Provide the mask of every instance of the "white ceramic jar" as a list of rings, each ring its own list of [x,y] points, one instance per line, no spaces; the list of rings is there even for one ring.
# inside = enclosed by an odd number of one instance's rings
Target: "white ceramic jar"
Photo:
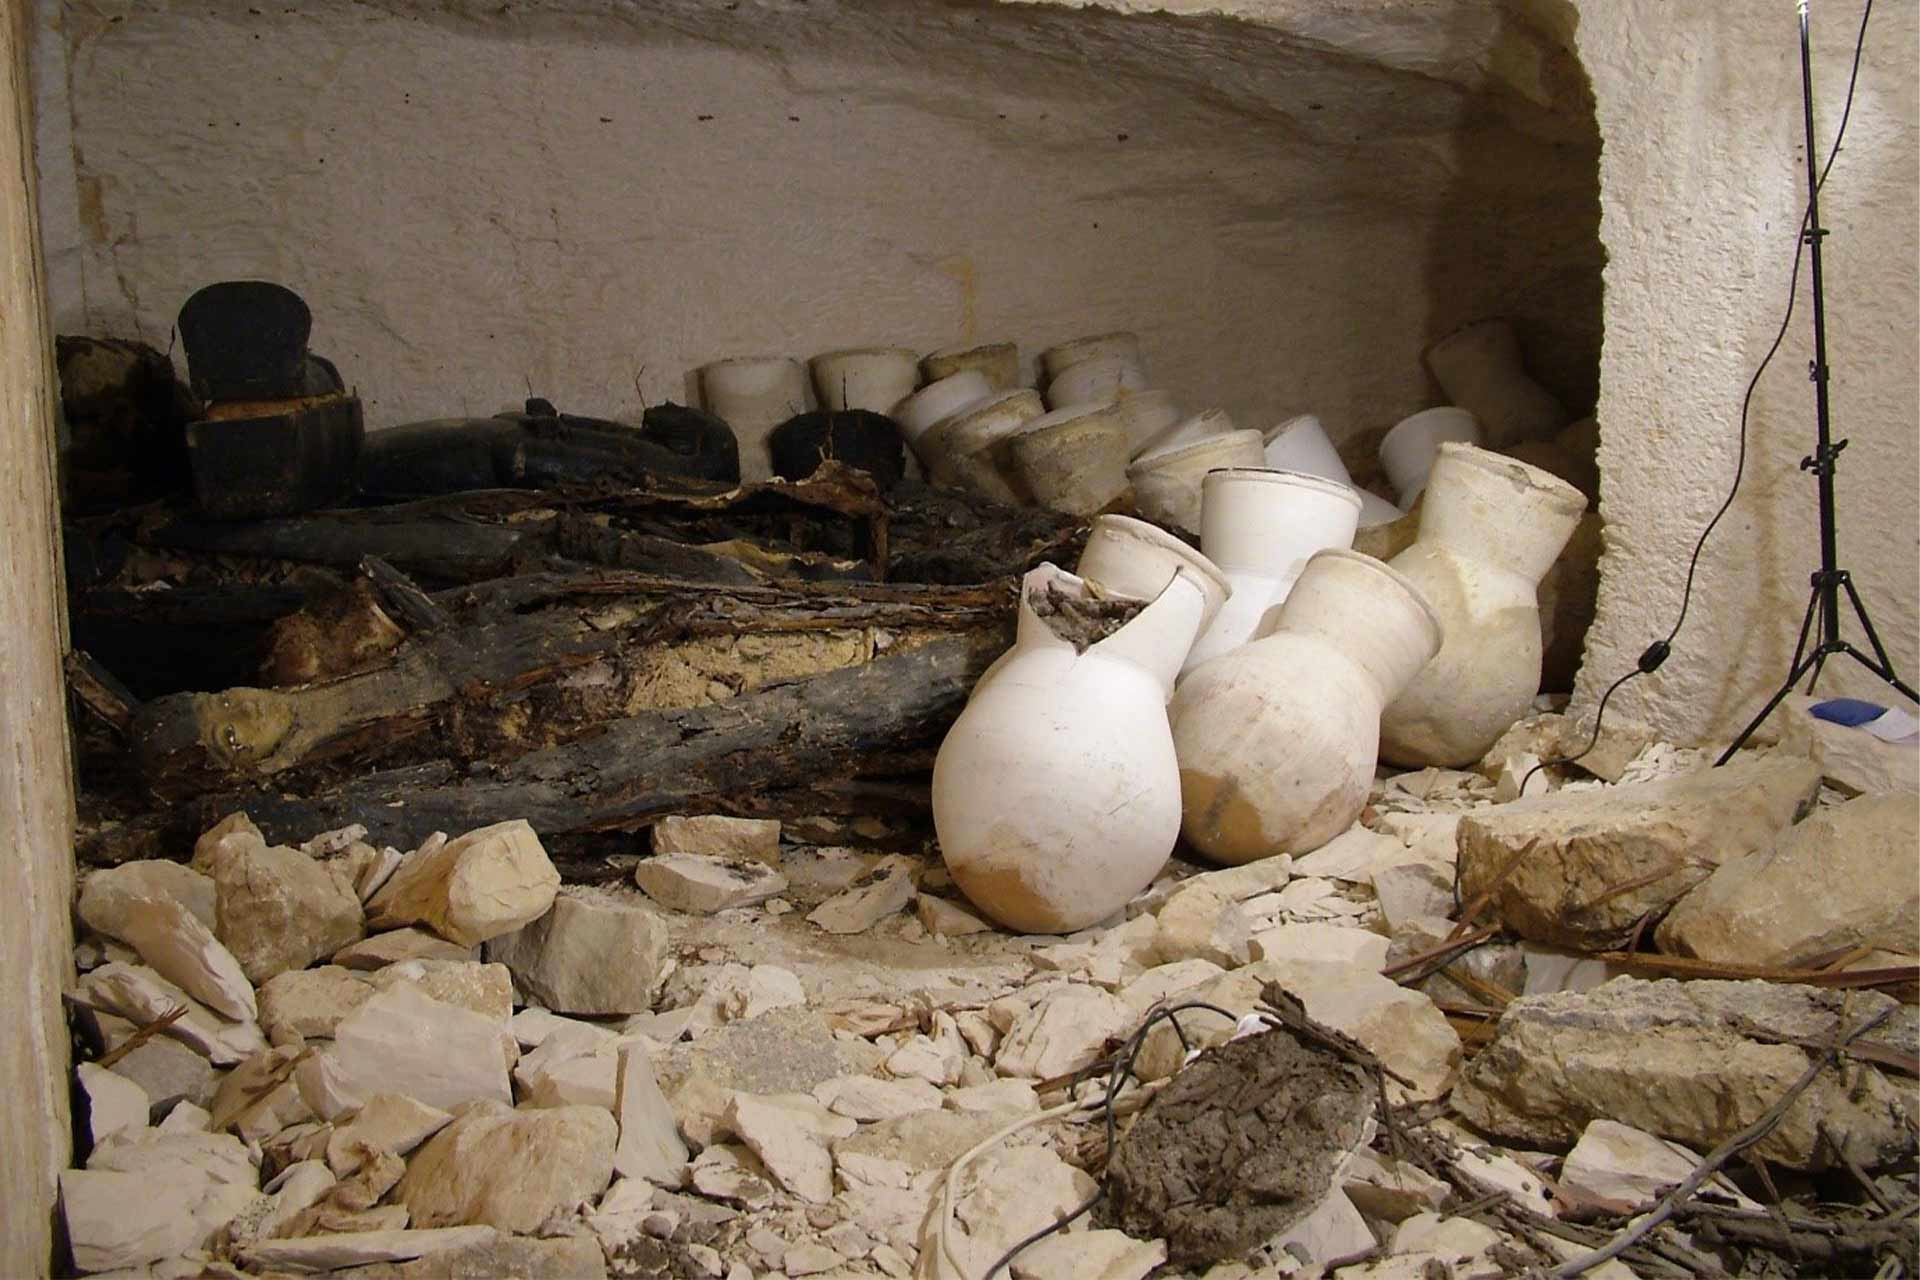
[[[1201,530],[1202,482],[1209,471],[1232,467],[1259,467],[1264,460],[1263,443],[1259,431],[1241,430],[1157,448],[1135,460],[1127,472],[1134,486],[1138,510],[1149,518],[1195,533]]]
[[[817,355],[809,362],[814,386],[821,408],[835,412],[860,409],[884,415],[919,386],[918,355],[910,349],[877,347],[840,350]]]
[[[1116,357],[1142,370],[1146,368],[1138,335],[1126,330],[1073,339],[1045,349],[1041,357],[1041,368],[1050,382],[1074,365],[1095,358]]]
[[[921,439],[922,453],[929,458],[928,471],[934,483],[962,488],[999,502],[1017,505],[1031,501],[1031,495],[1017,479],[1009,446],[1013,438],[1045,413],[1039,393],[1025,388],[994,394],[933,426]]]
[[[1410,510],[1424,488],[1440,446],[1449,442],[1478,445],[1483,440],[1480,424],[1469,411],[1453,406],[1443,406],[1420,411],[1403,419],[1387,432],[1379,448],[1379,457],[1404,510]]]
[[[1118,356],[1103,356],[1077,362],[1050,380],[1047,390],[1048,406],[1058,409],[1083,404],[1106,404],[1112,402],[1125,392],[1146,390],[1145,372],[1137,364]]]
[[[1577,489],[1541,470],[1483,449],[1451,443],[1442,445],[1421,509],[1416,542],[1391,560],[1392,566],[1422,591],[1445,626],[1447,640],[1435,660],[1390,703],[1382,722],[1382,758],[1401,765],[1459,767],[1478,761],[1501,734],[1530,709],[1541,679],[1542,635],[1537,589],[1577,526],[1587,501]]]
[[[1506,318],[1492,318],[1466,325],[1435,342],[1426,352],[1426,362],[1452,403],[1470,411],[1483,427],[1487,443],[1497,447],[1524,441],[1548,439],[1565,427],[1573,417],[1558,399],[1526,373],[1514,328]]]
[[[1224,409],[1213,408],[1191,415],[1179,421],[1151,444],[1148,449],[1136,457],[1143,458],[1148,453],[1157,453],[1235,431],[1238,427]]]
[[[1041,505],[1073,515],[1092,515],[1121,499],[1128,487],[1126,427],[1107,405],[1081,405],[1053,411],[1023,425],[1009,442],[1017,481]]]
[[[1170,391],[1149,389],[1122,393],[1115,401],[1113,407],[1125,425],[1129,441],[1130,457],[1136,458],[1153,447],[1181,421],[1182,415]]]
[[[1355,552],[1335,549],[1311,558],[1280,610],[1272,633],[1191,671],[1181,680],[1169,708],[1181,776],[1185,838],[1216,862],[1239,864],[1282,853],[1301,854],[1319,847],[1354,824],[1366,802],[1376,770],[1381,710],[1440,648],[1441,625],[1415,586],[1388,566]]]
[[[1175,671],[1205,612],[1205,592],[1188,571],[1181,570],[1152,603],[1112,634],[1089,645],[1059,633],[1041,611],[1052,612],[1050,593],[1082,598],[1090,594],[1084,581],[1050,564],[1025,575],[1018,640],[992,681],[981,684],[939,748],[933,774],[933,816],[943,858],[956,884],[985,915],[1018,933],[1066,933],[1112,916],[1154,879],[1172,852],[1180,827],[1180,781],[1165,705]]]
[[[808,376],[796,360],[782,357],[741,357],[720,360],[701,367],[697,372],[704,407],[734,428],[743,482],[765,481],[772,476],[772,464],[766,441],[773,429],[808,408]]]
[[[1210,472],[1203,481],[1202,549],[1232,583],[1232,595],[1189,653],[1186,670],[1233,651],[1266,631],[1311,557],[1324,549],[1351,547],[1361,504],[1357,492],[1347,485],[1309,474],[1262,468],[1237,468]]]
[[[943,348],[927,355],[921,360],[921,368],[926,380],[932,382],[966,370],[973,370],[982,373],[995,391],[1008,391],[1020,387],[1020,364],[1017,347],[1011,343],[994,343],[982,344],[962,343]]]
[[[985,375],[970,368],[928,384],[893,405],[890,413],[915,456],[920,456],[920,442],[933,427],[994,394]],[[922,456],[923,463],[930,467],[932,461]]]
[[[1202,588],[1206,598],[1200,628],[1203,633],[1230,597],[1232,586],[1220,567],[1176,536],[1151,523],[1121,514],[1104,514],[1095,518],[1075,571],[1077,575],[1116,596],[1153,600],[1182,570],[1188,571]]]
[[[1349,470],[1316,415],[1308,413],[1289,418],[1264,433],[1266,467],[1320,476],[1354,488],[1361,501],[1359,527],[1370,527],[1391,522],[1404,514],[1398,507],[1375,494],[1354,486]]]

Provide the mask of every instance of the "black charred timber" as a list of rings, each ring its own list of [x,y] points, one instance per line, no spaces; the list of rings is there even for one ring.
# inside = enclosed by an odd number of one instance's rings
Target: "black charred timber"
[[[179,313],[178,325],[194,394],[204,402],[296,399],[310,394],[314,372],[309,368],[307,347],[312,325],[311,312],[301,296],[281,285],[260,281],[224,281],[204,287],[189,298]]]
[[[740,480],[737,439],[729,424],[716,415],[702,409],[668,401],[644,409],[641,432],[644,438],[687,459],[687,475],[733,485]]]
[[[364,432],[361,403],[357,397],[330,395],[315,399],[248,403],[238,415],[223,414],[192,423],[186,430],[196,499],[201,510],[214,519],[241,520],[294,515],[347,501],[354,493]]]
[[[170,494],[185,494],[192,484],[185,443],[186,423],[196,415],[192,398],[165,354],[141,342],[62,335],[55,342],[66,438],[62,453],[63,509],[70,515],[110,510]]]
[[[767,438],[774,473],[789,481],[809,478],[828,458],[869,474],[884,493],[896,486],[906,473],[903,437],[894,420],[882,414],[860,410],[809,412],[794,416],[774,429]]]

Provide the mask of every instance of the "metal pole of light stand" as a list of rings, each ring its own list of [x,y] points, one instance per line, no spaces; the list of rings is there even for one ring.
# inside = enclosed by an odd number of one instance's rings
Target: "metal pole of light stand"
[[[1829,233],[1820,223],[1818,203],[1819,180],[1814,115],[1808,0],[1797,0],[1808,194],[1803,240],[1809,249],[1815,355],[1809,369],[1816,397],[1817,439],[1815,453],[1801,460],[1801,469],[1814,472],[1818,487],[1821,566],[1811,577],[1811,595],[1796,647],[1793,667],[1779,689],[1715,762],[1724,765],[1807,674],[1816,681],[1829,655],[1844,654],[1853,658],[1912,701],[1920,702],[1920,695],[1899,679],[1849,573],[1837,564],[1837,503],[1834,481],[1837,458],[1849,441],[1833,441],[1831,431],[1822,265],[1823,238]],[[1868,657],[1840,636],[1840,593],[1844,590],[1875,656]],[[1820,630],[1810,651],[1808,644],[1817,615]]]

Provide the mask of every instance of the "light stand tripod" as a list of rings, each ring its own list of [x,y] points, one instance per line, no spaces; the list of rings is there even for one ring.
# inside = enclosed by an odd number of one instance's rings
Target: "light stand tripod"
[[[1839,654],[1851,657],[1912,701],[1920,702],[1913,688],[1899,679],[1850,574],[1837,564],[1835,475],[1836,460],[1849,441],[1831,439],[1822,275],[1822,239],[1829,233],[1820,225],[1808,9],[1808,0],[1799,0],[1798,10],[1806,155],[1809,188],[1806,221],[1801,237],[1809,249],[1815,355],[1809,372],[1816,393],[1817,441],[1815,453],[1801,460],[1801,469],[1814,472],[1818,485],[1821,567],[1811,575],[1811,594],[1789,673],[1778,690],[1715,763],[1724,765],[1806,675],[1816,681],[1828,657]],[[1840,636],[1840,596],[1843,591],[1874,655],[1870,657]]]

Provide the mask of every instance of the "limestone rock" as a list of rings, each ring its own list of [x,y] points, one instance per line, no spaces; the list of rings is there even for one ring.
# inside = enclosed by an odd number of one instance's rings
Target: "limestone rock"
[[[1441,1255],[1458,1268],[1484,1259],[1487,1251],[1502,1240],[1500,1233],[1470,1218],[1443,1218],[1439,1213],[1425,1212],[1409,1218],[1399,1225],[1392,1238],[1390,1247],[1392,1254],[1424,1253]]]
[[[618,1063],[613,1041],[591,1051],[563,1056],[531,1064],[524,1058],[513,1070],[514,1079],[523,1086],[522,1105],[531,1109],[575,1105],[599,1106],[612,1112],[617,1102]]]
[[[91,1171],[139,1174],[155,1185],[171,1178],[199,1175],[212,1184],[256,1188],[259,1182],[255,1159],[240,1140],[226,1134],[170,1132],[148,1129],[121,1131],[94,1148],[86,1163]]]
[[[1055,1234],[1024,1251],[1010,1265],[1014,1280],[1142,1280],[1167,1260],[1165,1242],[1136,1240],[1122,1231],[1102,1229]]]
[[[768,864],[753,859],[725,858],[693,853],[667,853],[640,862],[634,869],[634,881],[652,900],[669,909],[699,915],[709,915],[726,910],[756,905],[784,893],[789,885],[785,876]]]
[[[1303,960],[1340,963],[1378,971],[1386,966],[1390,942],[1388,938],[1369,930],[1310,921],[1283,925],[1254,934],[1249,949],[1254,960]]]
[[[150,969],[111,962],[87,974],[80,982],[80,998],[91,1007],[119,1015],[137,1026],[153,1022],[182,1007],[188,1011],[168,1025],[161,1034],[188,1045],[217,1065],[232,1065],[267,1046],[256,1024],[250,1021],[233,1021],[220,1017]]]
[[[1426,916],[1446,917],[1454,913],[1452,868],[1425,861],[1411,861],[1375,866],[1372,882],[1382,915],[1390,927],[1397,927],[1406,920]]]
[[[424,928],[410,926],[373,934],[342,949],[333,955],[331,963],[356,971],[372,971],[394,963],[412,959],[479,960],[479,947],[466,947],[446,940]]]
[[[976,1160],[962,1176],[962,1191],[955,1204],[953,1242],[965,1275],[982,1275],[1004,1251],[1031,1234],[1066,1218],[1091,1196],[1096,1188],[1093,1179],[1044,1147],[1022,1146],[996,1149]],[[929,1215],[927,1233],[921,1240],[922,1253],[940,1247],[933,1237],[937,1215]]]
[[[1267,1247],[1276,1256],[1287,1257],[1297,1252],[1304,1254],[1312,1263],[1322,1263],[1373,1248],[1375,1240],[1364,1219],[1343,1192],[1337,1186],[1325,1194],[1307,1215],[1274,1237]]]
[[[509,970],[502,964],[457,960],[416,959],[397,962],[370,973],[367,980],[376,991],[387,990],[400,983],[413,985],[430,998],[474,1012],[505,1025],[513,1014],[513,981]]]
[[[369,921],[378,928],[421,923],[448,940],[470,947],[517,929],[543,916],[552,905],[561,881],[536,834],[525,820],[511,820],[471,831],[428,854],[424,849],[405,861],[369,903]]]
[[[591,1238],[567,1237],[544,1239],[493,1234],[490,1238],[421,1256],[416,1260],[391,1266],[359,1269],[352,1273],[353,1280],[494,1280],[503,1276],[517,1280],[606,1280],[606,1260],[599,1244]]]
[[[261,1142],[292,1125],[312,1120],[314,1116],[291,1077],[301,1051],[290,1047],[265,1049],[239,1065],[221,1081],[211,1109],[210,1126],[215,1130],[231,1130],[244,1141]]]
[[[598,1108],[578,1107],[518,1112],[501,1102],[477,1101],[453,1107],[453,1120],[416,1153],[392,1197],[408,1208],[418,1228],[480,1223],[506,1231],[530,1233],[551,1215],[597,1197],[611,1181],[617,1132],[612,1117]]]
[[[262,834],[245,812],[234,812],[204,832],[196,841],[190,864],[191,868],[210,875],[217,854],[224,848],[254,849],[267,847]]]
[[[1086,1067],[1101,1057],[1108,1041],[1122,1038],[1132,1030],[1135,1016],[1125,1002],[1110,994],[1088,986],[1071,985],[1051,994],[1016,1019],[1000,1047],[994,1064],[1002,1075],[1048,1080]]]
[[[994,926],[960,904],[950,900],[922,893],[915,898],[916,915],[929,934],[938,937],[963,936],[992,931]]]
[[[841,935],[864,932],[882,920],[903,910],[915,895],[911,864],[906,858],[890,857],[881,861],[853,882],[850,887],[824,902],[805,918],[827,933]]]
[[[834,1131],[823,1127],[818,1116],[812,1115],[796,1100],[735,1094],[727,1105],[726,1124],[754,1153],[778,1182],[793,1194],[816,1205],[828,1202],[833,1197],[833,1161],[825,1141]]]
[[[211,1101],[217,1084],[215,1067],[207,1057],[179,1041],[162,1036],[155,1036],[130,1050],[112,1068],[116,1074],[140,1085],[150,1100],[150,1116],[165,1113],[184,1100],[203,1107]]]
[[[339,1069],[342,1086],[349,1096],[367,1100],[380,1093],[401,1093],[433,1107],[448,1109],[474,1098],[507,1102],[511,1097],[503,1048],[504,1022],[429,998],[410,983],[400,983],[368,1000],[338,1025],[331,1057]]]
[[[488,959],[508,966],[522,991],[554,1011],[584,1014],[638,1013],[649,1010],[666,956],[668,933],[665,919],[637,894],[570,885],[559,892],[547,914],[517,930],[495,937],[485,945]]]
[[[1031,1085],[1024,1080],[1006,1079],[957,1089],[945,1094],[943,1100],[945,1107],[958,1112],[969,1113],[1030,1112],[1040,1110],[1039,1097]]]
[[[90,873],[82,880],[76,910],[81,922],[94,932],[126,941],[125,927],[138,901],[145,899],[170,899],[186,907],[201,924],[211,929],[216,924],[216,894],[213,880],[199,871],[167,860],[141,860]]]
[[[375,994],[375,988],[356,973],[338,965],[324,965],[310,969],[288,970],[264,982],[258,993],[261,1026],[271,1044],[286,1044],[314,1038],[332,1038],[337,1024]]]
[[[1156,966],[1147,970],[1119,991],[1120,997],[1130,1010],[1136,1023],[1143,1019],[1152,1007],[1165,1001],[1173,994],[1212,980],[1225,972],[1219,965],[1207,960],[1191,959]]]
[[[838,1268],[845,1260],[842,1255],[827,1246],[815,1243],[805,1242],[788,1247],[782,1257],[782,1269],[787,1276],[795,1278],[819,1274]]]
[[[1849,1029],[1892,1004],[1886,996],[1763,983],[1646,981],[1620,977],[1588,992],[1521,998],[1507,1007],[1494,1040],[1477,1054],[1453,1094],[1452,1107],[1480,1130],[1533,1147],[1569,1146],[1593,1120],[1610,1119],[1701,1150],[1711,1149],[1767,1111],[1805,1069],[1809,1051],[1781,1040],[1827,1041],[1844,1022]],[[1824,1072],[1755,1150],[1764,1158],[1798,1168],[1823,1168],[1833,1157],[1817,1126],[1839,1138],[1854,1161],[1868,1168],[1913,1155],[1916,1108],[1911,1088],[1895,1085],[1869,1064],[1849,1060]],[[1882,1027],[1875,1038],[1912,1047],[1911,1013],[1902,1032]]]
[[[1670,1188],[1688,1178],[1700,1162],[1700,1156],[1687,1148],[1611,1120],[1596,1120],[1589,1124],[1564,1162],[1558,1181],[1565,1190],[1605,1203],[1620,1213],[1645,1207]],[[1722,1177],[1715,1177],[1701,1189],[1701,1197],[1736,1204],[1745,1198]]]
[[[678,1092],[686,1082],[697,1080],[718,1089],[760,1094],[806,1093],[828,1080],[856,1072],[850,1053],[818,1015],[806,1009],[784,1009],[708,1031],[692,1044],[677,1044],[654,1056],[652,1065],[662,1089],[679,1109]],[[687,1136],[702,1140],[689,1129]]]
[[[1852,946],[1909,949],[1920,932],[1920,877],[1916,877],[1916,850],[1920,850],[1920,799],[1908,793],[1864,797],[1820,810],[1781,835],[1773,847],[1726,862],[1676,905],[1654,934],[1661,950],[1717,962],[1792,967]]]
[[[655,855],[686,854],[733,860],[751,860],[771,866],[779,865],[781,858],[780,844],[781,824],[777,819],[754,819],[717,815],[665,816],[652,828],[652,842]]]
[[[334,1176],[347,1177],[354,1173],[364,1160],[364,1148],[380,1151],[403,1157],[452,1121],[450,1113],[399,1094],[381,1093],[373,1096],[351,1119],[335,1124],[327,1143],[327,1164]]]
[[[1499,915],[1520,935],[1538,941],[1594,950],[1621,945],[1641,916],[1668,906],[1705,879],[1716,865],[1763,848],[1811,804],[1819,786],[1819,770],[1808,761],[1779,757],[1736,762],[1724,767],[1653,782],[1559,793],[1471,813],[1461,820],[1458,839],[1462,897],[1467,900],[1491,889]]]
[[[878,1121],[942,1107],[945,1097],[937,1086],[921,1079],[884,1080],[869,1076],[859,1076],[823,1085],[815,1094],[833,1113],[861,1122]]]
[[[223,1016],[240,1022],[257,1019],[255,992],[235,957],[185,905],[171,897],[136,899],[122,921],[122,936],[156,972]]]
[[[612,1165],[617,1174],[672,1186],[680,1186],[690,1154],[680,1135],[672,1109],[659,1088],[644,1047],[625,1044],[618,1052],[614,1112],[618,1127],[618,1138]]]
[[[1326,845],[1294,860],[1293,873],[1300,876],[1337,879],[1353,883],[1370,883],[1375,866],[1405,859],[1406,847],[1394,837],[1381,834],[1363,826],[1356,825]]]
[[[1912,743],[1887,743],[1861,727],[1841,725],[1812,716],[1811,707],[1824,699],[1796,694],[1789,696],[1780,707],[1781,749],[1808,757],[1820,768],[1825,780],[1849,795],[1870,795],[1920,791],[1920,748]]]
[[[351,885],[335,870],[290,847],[239,846],[228,840],[216,852],[211,863],[217,898],[217,935],[239,962],[247,978],[257,985],[285,971],[304,968],[362,937],[364,921],[360,900]]]
[[[102,1272],[137,1268],[187,1252],[200,1244],[202,1232],[193,1214],[209,1187],[203,1176],[153,1180],[142,1174],[67,1169],[59,1173],[60,1201],[75,1264],[82,1272]]]
[[[690,1178],[694,1189],[704,1196],[728,1202],[750,1210],[764,1208],[778,1195],[772,1176],[751,1149],[734,1143],[716,1143],[702,1152],[692,1165]]]
[[[255,1241],[240,1251],[239,1260],[250,1267],[268,1271],[322,1273],[363,1264],[412,1260],[453,1250],[487,1245],[498,1238],[497,1233],[487,1226],[458,1226],[446,1228],[356,1232],[310,1236],[302,1238]]]
[[[1153,947],[1156,959],[1163,964],[1188,959],[1203,959],[1229,969],[1248,963],[1251,932],[1250,921],[1238,902],[1210,884],[1190,884],[1175,892],[1158,914]]]
[[[1417,1213],[1438,1209],[1447,1199],[1453,1188],[1445,1179],[1434,1176],[1410,1161],[1400,1161],[1362,1147],[1354,1152],[1342,1176],[1343,1190],[1354,1206],[1367,1216],[1397,1223]]]
[[[118,1131],[145,1129],[149,1124],[150,1101],[145,1090],[134,1081],[93,1063],[80,1063],[75,1070],[88,1103],[88,1126],[92,1142],[97,1144]]]

